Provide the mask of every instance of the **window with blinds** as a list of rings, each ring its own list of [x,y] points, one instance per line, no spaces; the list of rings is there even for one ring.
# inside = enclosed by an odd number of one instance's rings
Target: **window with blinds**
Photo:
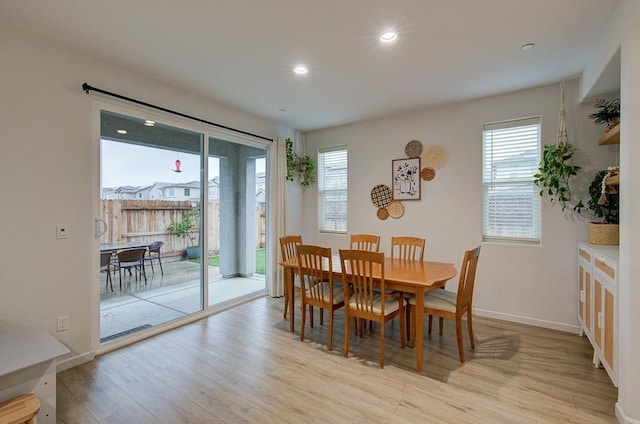
[[[347,169],[347,150],[345,146],[320,149],[318,157],[318,223],[320,232],[330,232],[347,233],[347,190],[348,186]]]
[[[533,183],[534,175],[538,170],[540,158],[540,136],[541,130],[540,117],[510,121],[483,125],[483,241],[512,241],[530,243],[540,243],[541,212],[539,190]]]

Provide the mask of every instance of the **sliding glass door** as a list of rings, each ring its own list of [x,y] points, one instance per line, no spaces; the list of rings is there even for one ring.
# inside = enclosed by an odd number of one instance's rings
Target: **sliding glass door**
[[[266,293],[265,273],[266,219],[266,146],[254,146],[214,137],[206,133],[173,122],[168,124],[138,116],[102,110],[100,114],[100,163],[101,169],[100,218],[105,229],[100,238],[101,269],[100,274],[100,342],[104,343],[178,319],[211,307],[225,306],[244,298]]]

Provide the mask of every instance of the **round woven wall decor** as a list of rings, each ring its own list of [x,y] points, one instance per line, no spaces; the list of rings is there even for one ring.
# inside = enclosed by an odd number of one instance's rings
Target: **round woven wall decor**
[[[432,168],[430,167],[426,167],[421,170],[420,175],[422,179],[426,181],[430,181],[434,179],[436,175],[436,171]]]
[[[421,160],[423,166],[431,167],[435,170],[442,168],[446,164],[447,160],[447,153],[445,149],[440,146],[430,146],[422,152]]]
[[[420,141],[416,140],[412,140],[406,145],[405,150],[406,155],[410,158],[416,158],[420,156],[423,150],[423,147]]]
[[[389,216],[389,212],[388,212],[387,208],[379,208],[376,213],[378,219],[381,220],[386,220]]]
[[[397,219],[403,216],[405,210],[403,204],[399,201],[394,201],[390,203],[390,204],[387,208],[390,217]]]
[[[371,199],[374,205],[379,208],[383,208],[388,206],[392,200],[392,194],[391,190],[388,186],[380,184],[375,186],[371,191]]]

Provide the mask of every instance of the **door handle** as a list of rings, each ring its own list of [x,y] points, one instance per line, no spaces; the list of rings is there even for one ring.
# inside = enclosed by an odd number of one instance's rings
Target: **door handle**
[[[106,233],[108,226],[107,222],[101,219],[95,219],[94,222],[94,235],[97,239],[98,238],[104,234]]]

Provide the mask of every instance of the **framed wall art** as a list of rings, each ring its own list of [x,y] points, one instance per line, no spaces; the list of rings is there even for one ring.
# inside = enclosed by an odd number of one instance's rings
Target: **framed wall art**
[[[409,158],[392,160],[393,200],[420,200],[420,180],[420,157],[415,158]]]

